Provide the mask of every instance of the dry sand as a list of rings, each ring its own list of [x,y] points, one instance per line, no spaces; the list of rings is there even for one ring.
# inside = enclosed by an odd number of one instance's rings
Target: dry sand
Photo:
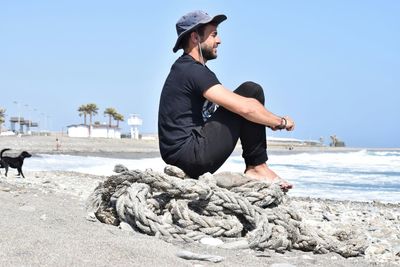
[[[26,179],[0,176],[0,200],[2,204],[0,211],[0,266],[85,266],[89,265],[104,266],[210,266],[214,265],[225,266],[379,266],[398,266],[400,262],[400,205],[387,205],[380,203],[364,203],[292,198],[287,199],[297,209],[307,223],[330,232],[343,227],[364,233],[370,242],[365,256],[346,259],[334,253],[320,255],[295,250],[281,254],[272,251],[236,250],[228,250],[197,244],[168,243],[153,237],[103,224],[88,217],[85,208],[85,199],[105,177],[71,172],[26,172]],[[11,147],[14,151],[27,150],[33,153],[57,153],[91,155],[101,155],[135,157],[158,155],[157,142],[151,141],[93,139],[76,139],[61,137],[62,151],[55,151],[55,136],[50,137],[0,137],[0,148]],[[219,263],[185,260],[177,257],[176,253],[183,250],[188,250],[196,253],[217,255],[225,258]]]
[[[132,158],[155,157],[160,156],[157,141],[152,140],[146,141],[142,140],[124,139],[87,138],[72,138],[65,136],[54,135],[52,136],[25,136],[21,137],[11,136],[0,136],[0,149],[5,148],[12,148],[15,154],[23,150],[26,150],[32,154],[38,154],[42,153],[49,154],[91,155],[107,157]],[[56,138],[58,138],[61,145],[58,151],[56,148]]]

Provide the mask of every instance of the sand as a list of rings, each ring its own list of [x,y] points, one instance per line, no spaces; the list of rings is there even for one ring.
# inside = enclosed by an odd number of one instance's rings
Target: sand
[[[71,172],[31,172],[27,171],[25,180],[11,175],[7,178],[0,176],[0,200],[2,204],[0,211],[0,266],[85,266],[89,265],[104,266],[208,266],[213,265],[230,266],[400,266],[400,206],[395,204],[367,203],[288,197],[286,201],[297,209],[307,223],[328,232],[343,228],[360,232],[368,238],[369,246],[364,256],[346,259],[334,253],[324,254],[316,254],[294,250],[281,254],[273,251],[235,250],[227,250],[199,244],[167,243],[154,237],[100,223],[89,216],[85,209],[86,198],[105,177]],[[55,150],[55,136],[49,137],[0,137],[0,148],[11,147],[15,151],[27,150],[32,153],[58,153],[88,155],[100,155],[136,157],[159,155],[157,143],[153,141],[60,138],[62,147],[60,152]],[[223,262],[217,263],[182,259],[175,255],[184,249],[196,253],[217,255],[223,257]]]
[[[98,156],[107,157],[132,158],[155,157],[160,156],[157,142],[153,140],[146,141],[142,140],[124,139],[87,138],[71,138],[66,136],[56,135],[51,136],[25,136],[21,137],[11,136],[0,136],[0,148],[12,148],[14,153],[19,153],[20,151],[27,150],[33,155],[42,153],[47,154],[58,154]],[[60,147],[57,151],[56,144],[56,138],[58,138],[60,142]]]

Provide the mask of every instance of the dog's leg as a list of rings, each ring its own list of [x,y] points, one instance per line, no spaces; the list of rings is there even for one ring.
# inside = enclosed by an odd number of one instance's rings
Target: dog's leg
[[[20,175],[24,178],[25,178],[24,173],[23,175],[22,168],[20,167],[16,168],[18,169],[18,175]]]
[[[7,178],[8,170],[8,165],[3,166],[5,167],[5,175]]]

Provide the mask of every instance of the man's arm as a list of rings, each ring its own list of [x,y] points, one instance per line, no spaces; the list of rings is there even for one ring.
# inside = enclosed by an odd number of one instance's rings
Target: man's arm
[[[231,111],[241,116],[250,121],[264,125],[269,127],[274,130],[279,129],[279,126],[286,124],[285,127],[286,130],[290,131],[294,129],[294,121],[285,115],[284,120],[280,117],[274,114],[268,110],[257,100],[253,98],[244,97],[228,90],[220,84],[218,84],[211,87],[204,92],[203,96],[210,101]],[[284,123],[285,119],[287,123]]]

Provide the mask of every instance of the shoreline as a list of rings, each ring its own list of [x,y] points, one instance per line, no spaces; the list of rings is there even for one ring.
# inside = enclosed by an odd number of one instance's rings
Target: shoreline
[[[59,154],[83,156],[110,157],[110,158],[135,159],[143,158],[160,157],[160,154],[157,140],[112,139],[98,138],[74,138],[63,136],[24,136],[20,137],[14,136],[0,136],[0,149],[7,148],[12,148],[7,153],[13,155],[25,150],[34,155],[39,154]],[[400,151],[400,148],[365,148],[343,147],[309,146],[298,146],[269,144],[267,150],[269,155],[281,155],[305,153],[340,153],[355,152],[364,150],[373,151]],[[234,150],[233,155],[241,155],[241,147],[240,144]],[[56,137],[60,140],[61,146],[59,150],[56,149]]]
[[[158,151],[154,151],[132,152],[120,152],[104,151],[90,152],[74,151],[70,151],[63,153],[63,151],[47,151],[49,152],[45,152],[35,153],[31,155],[36,156],[43,154],[52,155],[67,155],[71,156],[94,157],[106,158],[117,159],[135,159],[156,158],[161,157],[160,153]]]

